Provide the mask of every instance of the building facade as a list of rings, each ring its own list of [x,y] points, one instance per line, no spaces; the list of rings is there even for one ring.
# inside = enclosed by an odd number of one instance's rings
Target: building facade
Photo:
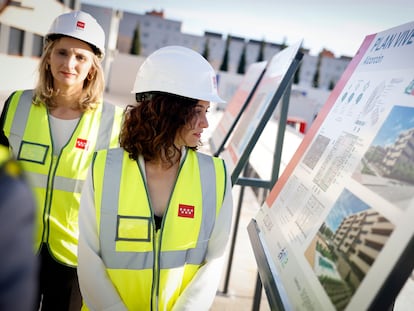
[[[71,10],[80,8],[80,0],[39,1],[31,0],[20,0],[16,1],[12,1],[4,8],[0,14],[0,53],[28,57],[39,57],[42,52],[44,35],[48,30],[55,17]]]
[[[73,9],[81,9],[93,15],[103,27],[107,37],[104,67],[107,75],[110,70],[110,64],[117,53],[129,53],[131,48],[133,36],[137,28],[140,36],[141,56],[147,56],[159,48],[168,45],[181,45],[191,48],[204,55],[208,49],[208,60],[218,72],[223,62],[223,58],[227,49],[228,61],[227,72],[236,74],[244,52],[245,68],[256,61],[268,60],[286,46],[283,42],[281,44],[249,39],[205,31],[203,36],[181,33],[182,22],[164,18],[163,13],[154,11],[141,14],[120,11],[112,8],[82,4],[80,0],[44,0],[40,1],[30,0],[12,1],[0,14],[0,53],[28,57],[40,57],[43,46],[43,38],[54,18],[60,14],[67,12]],[[306,49],[302,49],[305,55],[298,71],[299,77],[297,84],[304,86],[313,86],[315,74],[317,73],[319,78],[318,88],[329,90],[339,79],[351,58],[336,58],[331,55],[323,54],[318,62],[318,56],[309,55]],[[263,59],[259,59],[259,55],[263,55]]]
[[[259,60],[259,53],[263,53],[263,60],[270,60],[272,56],[279,52],[286,47],[285,43],[274,43],[250,39],[206,31],[202,36],[182,33],[181,28],[183,22],[164,18],[163,11],[152,11],[145,14],[139,14],[131,12],[123,12],[119,22],[118,37],[116,47],[117,53],[129,53],[131,48],[135,30],[139,29],[141,51],[140,55],[145,57],[161,47],[169,45],[181,45],[191,48],[204,55],[208,48],[208,60],[215,69],[219,72],[227,47],[228,49],[228,72],[236,74],[243,52],[245,48],[245,67]],[[350,57],[335,58],[333,54],[326,50],[321,51],[321,55],[315,56],[309,55],[307,49],[302,49],[305,55],[299,70],[299,84],[303,86],[313,86],[315,74],[319,71],[318,88],[327,89],[332,89],[343,73],[351,59]],[[102,10],[108,10],[108,8],[82,4],[81,8],[96,17],[102,24],[107,23],[99,19]],[[320,60],[318,65],[319,56]]]

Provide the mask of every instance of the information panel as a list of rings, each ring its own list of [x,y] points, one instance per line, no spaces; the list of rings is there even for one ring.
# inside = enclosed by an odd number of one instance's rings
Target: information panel
[[[225,144],[225,138],[230,137],[232,129],[243,111],[243,108],[247,107],[249,98],[263,74],[267,63],[266,61],[262,61],[251,64],[245,74],[242,81],[238,87],[235,93],[230,101],[227,105],[220,120],[211,136],[209,140],[210,148],[210,152],[213,154],[219,153],[223,150],[218,150],[224,148],[223,144]]]
[[[247,162],[248,156],[244,161],[240,161],[242,157],[251,152],[252,147],[257,141],[262,131],[289,84],[296,70],[303,55],[300,51],[301,41],[286,48],[274,55],[268,64],[266,70],[247,107],[236,126],[227,146],[221,155],[225,160],[232,175],[233,184],[245,164],[240,162]]]
[[[330,96],[315,122],[253,221],[259,238],[251,238],[254,250],[261,249],[268,262],[258,262],[259,270],[263,264],[272,274],[271,284],[276,284],[281,304],[288,310],[382,310],[393,301],[414,267],[414,120],[414,21],[376,34],[367,36]],[[249,225],[249,233],[252,237],[253,226]],[[257,245],[261,240],[263,245]]]

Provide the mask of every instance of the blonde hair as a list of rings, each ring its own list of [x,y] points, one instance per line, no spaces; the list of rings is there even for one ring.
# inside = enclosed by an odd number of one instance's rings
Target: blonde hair
[[[39,73],[37,86],[35,88],[35,96],[34,103],[39,104],[44,103],[49,108],[53,108],[57,105],[53,101],[54,96],[58,94],[59,90],[55,90],[53,86],[53,78],[48,61],[48,60],[55,45],[62,36],[58,36],[55,40],[48,40],[45,44],[38,68],[38,73]],[[82,112],[95,109],[97,105],[102,98],[102,95],[104,91],[105,83],[103,71],[101,64],[101,59],[95,54],[93,54],[92,68],[84,82],[82,93],[78,104],[79,108]]]

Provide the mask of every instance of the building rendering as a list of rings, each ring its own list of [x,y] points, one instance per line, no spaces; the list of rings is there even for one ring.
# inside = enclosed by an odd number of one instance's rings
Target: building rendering
[[[332,239],[335,246],[343,258],[345,258],[348,264],[338,265],[337,269],[344,278],[347,277],[352,281],[356,287],[362,280],[370,268],[391,234],[394,227],[388,220],[376,211],[372,209],[368,209],[355,214],[350,215],[343,219],[339,227],[336,231]]]
[[[414,164],[414,129],[410,129],[400,133],[396,141],[391,145],[386,147],[385,157],[383,159],[382,164],[382,168],[386,176],[392,176],[398,179],[405,179],[410,182],[414,182],[414,170],[413,172]],[[396,166],[400,168],[400,171],[395,171]],[[400,175],[405,172],[405,177]],[[411,171],[407,171],[410,169],[411,167]]]

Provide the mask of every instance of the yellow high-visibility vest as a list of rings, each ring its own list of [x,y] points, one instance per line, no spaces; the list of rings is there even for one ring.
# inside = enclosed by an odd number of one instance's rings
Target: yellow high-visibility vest
[[[22,178],[23,176],[21,166],[12,157],[12,155],[9,148],[5,146],[1,145],[0,146],[0,172],[13,177],[18,178]]]
[[[118,140],[123,114],[123,109],[110,104],[104,103],[99,104],[96,110],[83,113],[69,141],[62,149],[59,155],[54,155],[48,112],[45,105],[32,105],[33,90],[26,90],[14,92],[7,107],[4,130],[16,158],[21,164],[35,195],[37,204],[36,223],[35,248],[38,250],[42,242],[47,244],[52,255],[57,261],[69,266],[77,267],[78,219],[80,193],[90,165],[93,155],[96,150],[119,146]]]
[[[224,199],[226,180],[226,170],[223,160],[193,151],[189,149],[180,165],[178,174],[170,200],[164,214],[160,230],[155,229],[154,215],[151,208],[141,167],[121,148],[98,151],[93,163],[93,182],[95,193],[96,214],[102,257],[109,277],[129,310],[171,310],[177,299],[204,263],[209,240]]]
[[[2,145],[0,145],[0,167],[7,161],[10,159],[10,153],[8,148]]]

